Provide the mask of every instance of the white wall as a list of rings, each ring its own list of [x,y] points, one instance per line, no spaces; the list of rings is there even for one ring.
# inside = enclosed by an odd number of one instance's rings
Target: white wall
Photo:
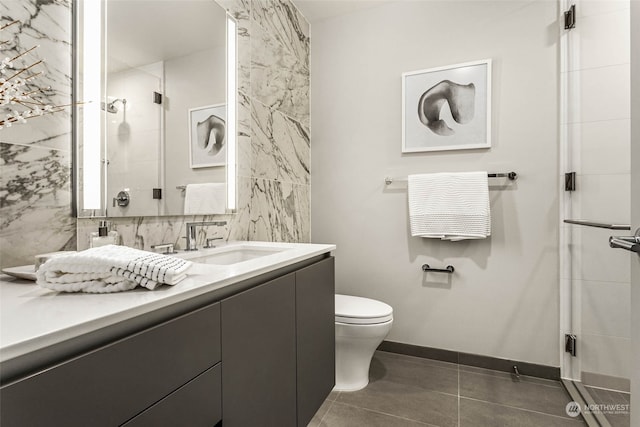
[[[568,113],[563,128],[567,132],[573,163],[573,170],[577,172],[577,189],[569,198],[572,218],[629,225],[630,217],[630,153],[629,66],[630,61],[629,34],[629,1],[602,2],[591,0],[577,2],[578,24],[570,34],[566,69],[561,70],[566,76],[568,84]],[[630,372],[630,253],[609,248],[608,241],[611,230],[571,225],[564,225],[570,243],[572,271],[566,271],[573,283],[574,305],[577,314],[573,332],[579,336],[578,358],[584,383],[611,388],[627,389]]]
[[[312,158],[312,241],[337,243],[337,292],[381,299],[394,307],[395,321],[387,340],[559,366],[558,249],[558,45],[558,6],[552,1],[431,2],[398,2],[315,23],[312,30],[311,64]],[[493,58],[493,145],[491,149],[401,155],[401,72]],[[516,171],[520,177],[516,184],[494,180],[490,190],[493,235],[483,241],[447,242],[409,237],[406,184],[386,188],[382,180],[387,175],[402,177],[410,173],[471,170]],[[456,273],[451,276],[422,273],[420,266],[425,262],[435,266],[455,265]]]

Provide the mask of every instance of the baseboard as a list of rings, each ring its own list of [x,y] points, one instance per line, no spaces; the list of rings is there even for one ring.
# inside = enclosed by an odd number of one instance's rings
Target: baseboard
[[[383,341],[378,348],[378,350],[447,362],[499,371],[513,373],[516,365],[520,375],[524,375],[547,379],[560,380],[560,369],[561,368],[493,357],[420,346],[390,341]]]
[[[582,372],[581,377],[582,385],[613,390],[629,393],[630,391],[630,379],[588,372]]]

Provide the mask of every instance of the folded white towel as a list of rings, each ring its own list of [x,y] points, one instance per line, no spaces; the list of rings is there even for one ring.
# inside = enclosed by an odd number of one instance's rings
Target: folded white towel
[[[189,261],[170,256],[140,250],[124,246],[107,245],[53,258],[41,265],[37,273],[37,282],[40,286],[57,291],[103,293],[123,291],[140,286],[153,290],[159,284],[175,285],[186,277],[186,270],[193,264]]]
[[[226,207],[226,183],[203,183],[201,184],[186,184],[184,206],[184,215],[209,214],[224,214]]]
[[[489,201],[487,172],[466,172],[464,173],[444,173],[409,175],[408,180],[408,192],[411,235],[428,238],[438,238],[446,240],[481,239],[491,235],[491,225]]]

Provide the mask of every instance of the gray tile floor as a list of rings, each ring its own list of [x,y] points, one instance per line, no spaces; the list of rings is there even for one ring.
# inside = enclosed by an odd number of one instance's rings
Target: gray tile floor
[[[377,351],[372,360],[369,385],[363,390],[355,392],[332,392],[308,427],[373,427],[448,426],[463,427],[487,426],[554,427],[558,426],[577,427],[586,425],[581,418],[570,418],[564,409],[571,399],[559,382],[523,376],[517,379],[506,373],[385,352]]]
[[[589,393],[596,403],[601,405],[605,405],[605,411],[606,409],[606,405],[626,405],[630,403],[630,394],[626,393],[603,389],[592,387],[586,387]],[[613,427],[630,427],[630,413],[625,410],[610,409],[606,415],[607,420],[611,425]]]

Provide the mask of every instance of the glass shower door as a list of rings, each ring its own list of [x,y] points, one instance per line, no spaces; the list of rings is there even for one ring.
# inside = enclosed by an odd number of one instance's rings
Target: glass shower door
[[[573,2],[562,2],[562,10],[567,10],[572,3],[576,5],[576,27],[564,32],[561,45],[563,116],[562,121],[562,173],[576,173],[566,177],[562,203],[562,293],[570,313],[563,313],[563,341],[568,350],[574,344],[575,356],[563,353],[563,377],[571,379],[586,396],[587,410],[599,425],[629,426],[630,377],[631,373],[630,270],[632,253],[608,247],[609,235],[631,235],[630,226],[630,48],[629,0],[604,2],[592,0],[581,0]],[[572,343],[571,334],[577,339]]]

